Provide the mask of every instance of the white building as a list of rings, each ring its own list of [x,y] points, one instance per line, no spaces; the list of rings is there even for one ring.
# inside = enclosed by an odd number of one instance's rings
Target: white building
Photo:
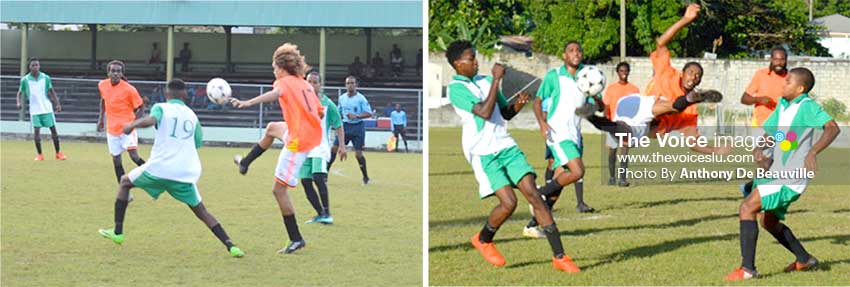
[[[833,14],[833,15],[817,18],[812,21],[813,23],[826,26],[826,30],[819,41],[819,43],[829,50],[829,52],[833,57],[846,59],[850,59],[850,18],[844,16],[839,14]]]

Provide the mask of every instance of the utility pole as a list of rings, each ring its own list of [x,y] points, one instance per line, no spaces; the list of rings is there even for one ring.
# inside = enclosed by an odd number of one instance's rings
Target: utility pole
[[[625,0],[620,0],[620,62],[625,61],[626,53],[626,46],[625,31],[626,23]]]
[[[813,21],[813,9],[814,1],[816,0],[809,0],[809,20],[810,22]]]

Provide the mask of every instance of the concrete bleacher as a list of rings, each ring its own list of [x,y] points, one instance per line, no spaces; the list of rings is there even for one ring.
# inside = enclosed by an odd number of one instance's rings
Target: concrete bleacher
[[[62,105],[63,111],[55,115],[58,122],[84,123],[95,123],[98,117],[100,97],[97,87],[97,80],[79,79],[59,79],[54,75],[50,75],[54,78],[53,83]],[[197,95],[192,107],[203,125],[213,127],[258,128],[264,127],[269,122],[282,120],[281,111],[276,102],[264,104],[260,113],[261,107],[257,106],[243,110],[238,110],[226,107],[220,110],[207,110],[208,101],[204,95]],[[420,95],[416,91],[408,90],[395,90],[387,89],[373,90],[364,89],[360,91],[366,95],[376,113],[380,114],[387,102],[398,103],[402,104],[408,115],[408,133],[413,139],[421,131],[418,129],[420,112],[418,108]],[[19,84],[19,77],[3,77],[0,83],[0,121],[18,121],[19,114],[15,99]],[[249,86],[233,84],[233,97],[245,99],[259,95],[261,91],[259,86]],[[133,84],[142,96],[153,99],[154,88],[162,83],[137,82]],[[338,102],[338,98],[341,88],[327,88],[325,91],[334,102]],[[203,84],[190,84],[190,87],[200,88]],[[26,112],[23,119],[28,120],[30,116]],[[384,130],[386,129],[371,128],[367,130]],[[263,87],[266,91],[271,87],[267,85]],[[150,107],[148,103],[146,110]]]

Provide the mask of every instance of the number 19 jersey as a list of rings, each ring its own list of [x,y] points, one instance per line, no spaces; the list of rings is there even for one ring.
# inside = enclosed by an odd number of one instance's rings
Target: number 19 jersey
[[[196,183],[200,176],[202,169],[197,150],[200,146],[202,141],[202,130],[196,114],[181,101],[176,99],[172,99],[165,103],[156,104],[151,111],[151,116],[157,119],[157,127],[153,147],[149,159],[144,165],[147,172],[156,177],[186,183]]]

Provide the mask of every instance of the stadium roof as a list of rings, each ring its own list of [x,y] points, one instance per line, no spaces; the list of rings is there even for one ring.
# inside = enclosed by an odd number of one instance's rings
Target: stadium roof
[[[201,25],[327,27],[386,28],[422,28],[422,2],[418,0],[391,1],[161,1],[9,1],[0,1],[0,22],[71,24],[130,24],[153,25]]]
[[[823,25],[825,26],[827,31],[831,33],[837,33],[850,34],[850,18],[844,16],[839,14],[831,15],[814,19],[812,22]]]

